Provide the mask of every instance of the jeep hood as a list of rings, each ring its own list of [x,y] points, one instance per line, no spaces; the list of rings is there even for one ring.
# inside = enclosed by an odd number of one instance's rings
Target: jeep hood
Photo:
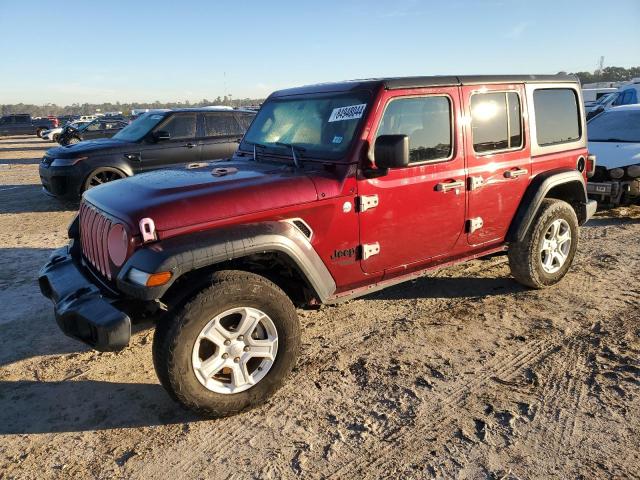
[[[608,169],[633,165],[640,164],[640,143],[622,142],[600,142],[590,141],[588,145],[589,153],[596,155],[596,165],[604,167]]]
[[[106,153],[112,149],[117,149],[130,144],[130,142],[108,138],[101,138],[103,139],[87,140],[76,144],[56,147],[47,150],[46,155],[53,158],[72,158],[82,156],[96,151],[100,151],[100,153]]]
[[[84,198],[97,207],[130,225],[135,233],[139,233],[139,220],[148,217],[152,219],[158,232],[205,224],[211,222],[313,201],[319,198],[313,181],[305,174],[290,167],[271,164],[261,164],[250,161],[233,162],[214,162],[203,168],[189,169],[185,168],[160,170],[138,175],[93,188],[84,194]]]

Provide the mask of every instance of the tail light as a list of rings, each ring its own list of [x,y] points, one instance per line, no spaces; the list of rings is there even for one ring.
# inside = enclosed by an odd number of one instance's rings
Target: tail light
[[[586,168],[586,172],[587,178],[590,178],[594,176],[596,168],[596,156],[592,154],[591,154],[587,156]]]

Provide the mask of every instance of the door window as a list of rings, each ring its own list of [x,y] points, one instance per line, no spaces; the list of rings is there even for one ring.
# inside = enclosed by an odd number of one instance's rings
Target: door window
[[[171,140],[180,139],[195,138],[196,128],[196,113],[190,114],[180,114],[174,115],[157,129],[169,132]]]
[[[447,96],[430,96],[428,97],[407,97],[392,100],[387,106],[377,132],[377,136],[393,134],[408,135],[409,141],[410,163],[417,163],[421,162],[447,159],[451,157],[452,151],[452,141],[451,102]]]
[[[576,94],[573,89],[565,88],[535,90],[533,95],[534,102],[536,129],[536,137],[538,145],[542,146],[558,144],[575,141],[581,138],[580,111]]]
[[[476,153],[486,153],[505,150],[516,149],[522,147],[522,120],[520,100],[518,94],[514,92],[492,92],[472,94],[470,102],[473,148]]]
[[[208,113],[204,115],[205,121],[205,137],[243,135],[243,130],[238,123],[233,113]]]

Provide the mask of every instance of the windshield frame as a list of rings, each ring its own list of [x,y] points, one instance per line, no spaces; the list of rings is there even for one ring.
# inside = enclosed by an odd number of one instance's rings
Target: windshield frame
[[[307,144],[300,144],[294,143],[295,155],[302,164],[306,161],[320,161],[324,163],[345,163],[345,159],[349,158],[357,141],[361,140],[363,130],[375,99],[375,94],[371,89],[361,88],[357,89],[326,92],[322,91],[280,96],[275,95],[269,96],[253,119],[249,128],[245,133],[237,151],[246,155],[253,155],[255,145],[247,137],[252,128],[258,128],[256,122],[264,108],[274,102],[284,102],[298,100],[332,98],[339,96],[362,96],[362,102],[366,105],[354,128],[352,136],[342,151],[335,154],[328,152],[319,152],[307,149]],[[278,158],[294,160],[290,143],[282,143],[278,142],[271,143],[256,143],[256,154],[260,160],[264,158]]]

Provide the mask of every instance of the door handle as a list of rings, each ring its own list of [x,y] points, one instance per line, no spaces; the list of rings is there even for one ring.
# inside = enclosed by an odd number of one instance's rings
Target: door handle
[[[197,144],[193,143],[190,142],[190,143],[185,144],[184,146],[188,148],[193,148],[197,146]]]
[[[516,178],[527,174],[529,170],[525,169],[517,168],[513,170],[508,170],[504,172],[504,177],[507,178]]]
[[[449,191],[450,190],[457,190],[463,188],[465,184],[464,181],[450,181],[452,182],[438,183],[436,186],[436,191],[444,192],[445,193]]]

